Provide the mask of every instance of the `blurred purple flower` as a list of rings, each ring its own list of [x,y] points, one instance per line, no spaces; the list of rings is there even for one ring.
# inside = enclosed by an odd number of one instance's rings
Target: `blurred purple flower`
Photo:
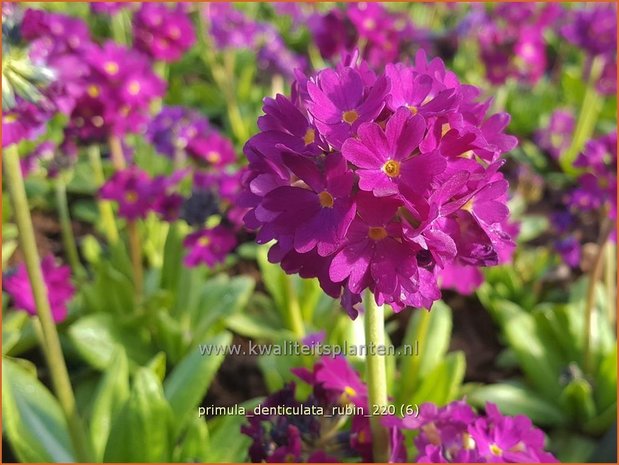
[[[569,148],[575,127],[575,119],[572,113],[567,110],[558,109],[553,112],[546,128],[540,129],[536,132],[535,138],[539,147],[546,151],[555,159],[559,159],[562,153]]]
[[[234,233],[222,225],[209,229],[205,229],[199,230],[188,235],[185,239],[183,243],[188,252],[184,260],[186,266],[193,267],[202,264],[212,267],[224,261],[226,257],[235,247],[237,243]]]
[[[52,255],[48,255],[41,262],[41,269],[47,290],[47,295],[51,309],[53,318],[56,323],[62,322],[67,317],[67,304],[72,299],[75,290],[71,282],[71,269],[67,266],[59,266]],[[16,308],[24,310],[33,315],[37,314],[35,302],[32,290],[25,265],[21,263],[13,274],[6,274],[3,281],[3,287],[13,300]]]

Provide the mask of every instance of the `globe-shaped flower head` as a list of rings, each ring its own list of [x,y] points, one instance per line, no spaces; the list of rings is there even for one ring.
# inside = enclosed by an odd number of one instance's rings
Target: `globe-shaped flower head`
[[[428,61],[423,51],[418,53],[413,64],[390,65],[379,76],[354,54],[334,69],[325,69],[310,77],[298,75],[291,98],[280,95],[265,100],[263,116],[257,121],[261,131],[249,140],[244,149],[249,162],[242,205],[251,208],[245,218],[246,226],[256,230],[258,243],[275,241],[269,252],[269,260],[279,263],[286,272],[319,279],[324,291],[341,299],[354,318],[353,304],[360,301],[360,293],[369,288],[378,304],[390,304],[397,312],[407,306],[428,308],[441,296],[436,281],[441,269],[455,261],[474,266],[497,265],[500,250],[512,244],[502,225],[508,214],[506,203],[508,185],[499,171],[502,155],[516,146],[517,140],[503,132],[510,119],[506,113],[486,115],[491,101],[479,101],[480,89],[464,84],[437,59]]]

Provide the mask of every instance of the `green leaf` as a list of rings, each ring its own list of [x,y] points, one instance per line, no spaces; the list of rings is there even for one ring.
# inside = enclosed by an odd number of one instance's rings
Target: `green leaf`
[[[94,367],[101,370],[105,369],[111,361],[117,346],[124,347],[129,358],[139,364],[146,363],[152,355],[152,350],[142,335],[140,331],[132,328],[123,328],[114,316],[107,314],[95,314],[81,318],[69,328],[68,333],[71,341],[82,358]]]
[[[444,357],[448,349],[452,326],[452,319],[451,310],[443,301],[436,301],[430,312],[422,309],[415,312],[410,319],[403,341],[403,345],[407,345],[413,348],[419,347],[419,354],[402,355],[400,360],[401,378],[398,398],[402,401],[409,399],[417,387],[419,381],[435,368]]]
[[[604,357],[600,365],[596,379],[594,396],[599,409],[605,409],[617,401],[617,346],[613,350]]]
[[[593,395],[591,385],[584,379],[574,379],[565,387],[559,399],[560,404],[571,417],[575,425],[581,425],[592,419],[595,414],[595,407],[593,399]]]
[[[91,435],[97,460],[102,460],[113,420],[129,397],[129,366],[125,351],[120,348],[116,352],[111,362],[105,371],[101,380],[93,401],[92,412],[90,420]]]
[[[140,368],[135,375],[130,397],[123,404],[118,414],[113,421],[104,455],[104,462],[166,462],[170,460],[171,452],[170,430],[171,422],[170,409],[163,394],[163,390],[157,376],[146,368]]]
[[[465,358],[463,352],[454,352],[447,355],[424,379],[419,387],[409,401],[403,403],[418,404],[425,402],[432,402],[440,406],[444,405],[458,397],[459,390],[464,377],[466,366]]]
[[[266,288],[280,311],[286,308],[286,295],[285,282],[286,276],[284,271],[280,267],[269,262],[267,258],[268,246],[264,246],[258,249],[257,259],[263,281]]]
[[[22,462],[74,462],[75,458],[67,428],[66,422],[60,407],[55,398],[34,376],[10,359],[2,358],[2,407],[3,427],[11,446],[17,457]]]
[[[473,390],[467,397],[469,402],[479,407],[483,407],[486,402],[495,403],[504,414],[511,415],[523,414],[529,417],[535,424],[545,426],[558,426],[566,424],[567,419],[563,411],[555,405],[541,397],[535,392],[521,385],[500,383],[492,385],[482,386]]]
[[[205,395],[216,373],[224,359],[223,348],[231,343],[232,336],[229,332],[223,332],[203,344],[221,347],[222,349],[219,354],[203,355],[197,347],[188,353],[174,369],[164,383],[165,394],[174,415],[176,430],[178,431],[195,410]]]
[[[295,338],[292,333],[284,329],[275,327],[265,318],[261,315],[242,313],[236,313],[226,318],[226,327],[238,334],[243,336],[255,339],[261,339],[274,340],[286,335],[290,339]]]
[[[248,449],[252,439],[240,433],[241,426],[248,421],[245,416],[237,415],[225,415],[227,416],[218,417],[208,422],[211,447],[206,462],[211,463],[238,463],[245,462],[248,456]],[[260,399],[254,399],[243,403],[239,406],[245,409],[247,413],[262,401]]]
[[[183,463],[202,463],[206,462],[208,458],[210,441],[209,440],[209,432],[207,424],[203,418],[193,417],[182,439],[180,444],[175,451],[173,461]]]
[[[2,319],[2,354],[9,354],[19,341],[22,335],[22,331],[30,319],[28,314],[23,311],[19,311],[6,312]]]

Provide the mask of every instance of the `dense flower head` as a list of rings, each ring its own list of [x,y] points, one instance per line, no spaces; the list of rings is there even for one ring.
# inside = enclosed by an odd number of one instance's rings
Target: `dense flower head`
[[[90,33],[87,24],[81,19],[58,13],[54,13],[42,10],[34,9],[29,9],[25,12],[21,26],[21,35],[27,41],[35,43],[35,47],[39,51],[34,55],[41,57],[50,54],[58,54],[62,52],[83,50],[91,42],[90,37]]]
[[[45,132],[45,125],[51,116],[50,111],[35,104],[24,100],[18,97],[15,107],[9,111],[2,114],[2,147],[6,147],[13,144],[16,144],[24,140],[35,140]]]
[[[41,269],[47,290],[47,295],[54,321],[58,323],[63,321],[67,315],[67,305],[74,295],[74,288],[71,282],[71,269],[67,266],[58,265],[52,255],[48,255],[41,262]],[[32,315],[37,315],[36,307],[32,289],[25,264],[21,263],[16,270],[12,273],[5,274],[3,281],[4,290],[10,295],[16,308],[24,310]]]
[[[101,46],[93,44],[85,58],[90,68],[90,72],[83,94],[71,115],[67,131],[67,135],[89,142],[106,140],[110,135],[120,136],[129,133],[137,132],[144,129],[149,119],[149,106],[153,100],[162,96],[166,85],[152,70],[152,65],[145,55],[133,49],[129,49],[111,42],[107,42]]]
[[[598,3],[592,3],[580,9],[571,10],[567,16],[568,21],[562,28],[563,36],[570,42],[583,49],[592,56],[599,55],[615,55],[617,50],[617,17],[616,4],[613,2],[600,2]]]
[[[544,37],[545,30],[557,17],[560,11],[560,6],[549,4],[504,3],[499,5],[492,11],[487,13],[479,25],[478,39],[481,57],[485,65],[487,78],[493,84],[502,84],[511,77],[534,85],[545,72],[547,62],[546,53],[546,43]]]
[[[391,12],[380,3],[348,3],[345,10],[335,8],[325,13],[315,13],[309,18],[308,25],[313,38],[323,58],[330,59],[338,57],[343,53],[352,51],[354,47],[363,43],[362,57],[373,67],[382,67],[388,63],[396,61],[415,44],[425,46],[428,34],[424,31],[416,29],[410,19],[403,13]]]
[[[554,463],[558,462],[551,454],[544,451],[544,436],[542,431],[534,427],[529,418],[519,415],[512,417],[504,416],[494,404],[487,403],[485,414],[477,414],[464,401],[456,401],[441,407],[426,402],[420,406],[418,416],[411,415],[402,419],[388,418],[385,422],[405,430],[414,430],[419,432],[414,441],[419,454],[417,463],[446,463],[450,462],[473,463]]]
[[[575,116],[568,110],[559,109],[554,111],[550,117],[547,127],[541,129],[537,131],[535,138],[538,145],[555,159],[559,159],[562,153],[569,148],[575,127]]]
[[[205,264],[211,267],[223,262],[228,254],[236,247],[236,239],[234,233],[229,229],[221,225],[208,229],[202,229],[189,234],[185,239],[183,245],[189,250],[184,261],[185,265],[192,267]]]
[[[179,106],[166,106],[152,119],[148,126],[146,136],[150,143],[154,145],[158,153],[173,158],[176,154],[178,150],[184,150],[195,137],[207,135],[210,131],[210,126],[207,118],[197,111],[187,108]]]
[[[182,171],[168,177],[162,176],[152,177],[137,166],[131,166],[125,169],[117,171],[113,176],[109,178],[99,191],[100,198],[117,202],[119,216],[129,220],[134,220],[144,218],[151,212],[156,212],[166,220],[175,219],[180,211],[182,200],[176,193],[175,188],[185,175]]]
[[[578,181],[579,186],[571,193],[570,202],[573,208],[584,210],[597,210],[603,207],[612,220],[617,218],[617,208],[616,204],[617,186],[616,170],[617,166],[617,132],[613,133],[588,141],[583,151],[573,165],[584,170]]]
[[[424,52],[418,52],[413,65],[390,65],[378,76],[364,63],[352,55],[334,69],[325,69],[308,78],[298,73],[291,100],[279,94],[275,99],[265,99],[264,114],[257,122],[261,132],[248,141],[244,150],[249,162],[242,205],[251,209],[245,217],[246,226],[257,231],[258,243],[276,242],[269,251],[269,260],[280,263],[286,272],[319,279],[325,292],[348,303],[357,302],[364,289],[370,289],[379,304],[388,303],[397,311],[407,306],[429,308],[440,296],[436,276],[450,261],[477,267],[497,265],[502,249],[514,247],[505,231],[507,184],[500,172],[502,154],[512,149],[518,141],[503,132],[510,119],[504,112],[486,117],[489,102],[478,102],[479,89],[461,84],[439,59],[428,61]]]
[[[169,62],[177,61],[195,42],[196,36],[192,22],[180,4],[172,8],[162,3],[142,3],[139,10],[134,14],[133,19],[134,46],[154,59]]]

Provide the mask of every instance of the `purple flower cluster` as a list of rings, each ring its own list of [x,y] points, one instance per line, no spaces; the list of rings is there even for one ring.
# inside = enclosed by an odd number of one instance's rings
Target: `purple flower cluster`
[[[544,38],[544,32],[558,18],[562,8],[556,4],[520,3],[501,3],[493,10],[487,13],[479,26],[478,39],[481,57],[486,67],[486,76],[491,83],[497,85],[503,84],[510,77],[531,84],[535,84],[545,72],[547,63],[546,52],[546,42]]]
[[[67,305],[74,295],[74,288],[71,282],[71,269],[67,266],[59,266],[52,255],[48,255],[41,261],[41,269],[47,289],[49,302],[54,320],[57,323],[61,322],[67,317]],[[24,310],[32,315],[37,315],[36,308],[32,289],[26,268],[24,264],[20,264],[15,272],[5,275],[3,281],[4,290],[10,295],[16,308]]]
[[[319,279],[326,294],[341,298],[353,318],[356,314],[352,307],[366,288],[373,293],[378,304],[389,303],[397,312],[407,306],[429,308],[440,296],[436,275],[451,261],[479,267],[497,265],[501,251],[513,245],[503,227],[508,215],[506,201],[508,185],[499,171],[502,154],[512,149],[518,141],[503,132],[510,119],[505,112],[486,117],[490,101],[478,102],[479,89],[460,83],[438,58],[428,62],[423,52],[418,52],[414,65],[389,65],[381,76],[371,71],[366,63],[351,56],[335,69],[326,69],[309,78],[300,75],[293,85],[292,99],[281,96],[265,100],[264,115],[257,120],[261,132],[250,139],[244,150],[249,162],[243,205],[252,209],[245,217],[246,227],[258,230],[257,242],[277,241],[269,250],[269,259],[288,272]]]
[[[423,43],[427,35],[425,31],[417,30],[405,13],[392,13],[379,3],[348,3],[345,10],[335,8],[324,14],[316,13],[309,18],[309,27],[313,38],[323,58],[328,59],[336,58],[358,46],[363,43],[362,57],[374,68],[379,68],[396,61],[407,51],[409,51],[413,43]]]
[[[218,49],[249,49],[257,53],[258,66],[266,72],[281,74],[286,77],[293,78],[295,69],[305,70],[307,66],[306,59],[290,50],[279,33],[271,24],[254,21],[228,3],[212,3],[204,6],[203,15],[208,20],[210,27],[210,32]]]
[[[268,397],[261,407],[287,409],[289,413],[271,412],[248,416],[248,423],[240,430],[253,440],[249,452],[252,462],[282,463],[327,462],[373,461],[371,432],[366,414],[368,407],[367,388],[357,373],[343,357],[324,357],[310,370],[305,368],[293,369],[293,373],[313,389],[306,401],[298,401],[295,397],[295,384],[291,383]],[[384,417],[383,422],[390,432],[390,463],[403,463],[408,461],[404,430],[418,431],[414,443],[419,454],[415,463],[475,462],[480,463],[553,463],[557,460],[544,450],[544,435],[523,415],[509,417],[502,415],[495,405],[487,404],[485,414],[478,414],[462,400],[441,407],[428,403],[420,405],[419,416]],[[353,406],[348,415],[342,415],[342,406]]]
[[[107,42],[101,46],[92,44],[84,58],[90,69],[89,75],[85,84],[85,91],[70,116],[70,121],[66,130],[67,136],[75,138],[83,142],[98,142],[106,140],[110,135],[118,136],[143,130],[150,117],[149,112],[150,103],[164,94],[166,84],[153,72],[151,63],[145,55],[133,49],[129,49],[111,42]]]
[[[366,462],[372,462],[371,435],[368,418],[358,412],[367,410],[367,389],[357,373],[343,357],[323,357],[311,371],[304,368],[292,370],[300,379],[312,387],[312,392],[306,401],[300,402],[295,399],[295,383],[290,383],[281,390],[271,395],[261,405],[265,407],[288,407],[298,409],[289,415],[255,415],[248,418],[249,425],[244,425],[241,431],[253,440],[249,453],[252,462],[282,463],[280,462],[307,463],[339,462],[346,458],[361,458]],[[351,416],[351,424],[348,430],[339,430],[338,425],[344,417],[334,411],[334,406],[353,405],[357,408]],[[323,414],[318,413],[320,408]]]
[[[579,186],[573,191],[570,197],[570,203],[576,210],[598,210],[603,207],[605,208],[604,215],[608,215],[611,219],[616,220],[617,216],[617,180],[616,176],[617,164],[617,131],[607,135],[589,141],[582,152],[575,161],[574,166],[583,169],[584,173],[578,179]]]
[[[177,154],[179,150],[184,150],[198,137],[205,137],[211,130],[208,119],[197,111],[179,106],[169,106],[162,109],[153,119],[150,123],[147,130],[146,135],[147,140],[154,146],[157,152],[170,158],[174,158]]]
[[[476,414],[464,401],[457,401],[441,407],[428,403],[420,405],[419,416],[409,416],[402,419],[389,418],[388,423],[404,430],[414,430],[419,432],[414,441],[416,447],[419,452],[417,463],[555,463],[558,461],[549,453],[544,451],[544,435],[542,431],[534,427],[528,417],[521,415],[510,417],[504,416],[493,403],[487,403],[485,415]]]
[[[601,2],[592,4],[580,9],[568,11],[566,24],[563,25],[561,32],[568,41],[584,50],[588,56],[589,66],[591,66],[593,56],[603,60],[603,68],[601,76],[597,83],[597,90],[604,95],[615,95],[617,88],[617,64],[616,60],[617,46],[617,6],[612,2]]]
[[[133,16],[134,47],[156,60],[161,60],[167,62],[172,62],[177,60],[195,43],[196,37],[192,22],[185,12],[185,8],[181,5],[176,5],[173,9],[165,4],[151,3],[142,3],[140,8]]]
[[[551,155],[552,158],[558,160],[563,152],[569,148],[575,127],[575,119],[571,111],[558,109],[554,111],[551,116],[547,127],[542,129],[538,130],[535,136],[536,141],[539,147]]]

